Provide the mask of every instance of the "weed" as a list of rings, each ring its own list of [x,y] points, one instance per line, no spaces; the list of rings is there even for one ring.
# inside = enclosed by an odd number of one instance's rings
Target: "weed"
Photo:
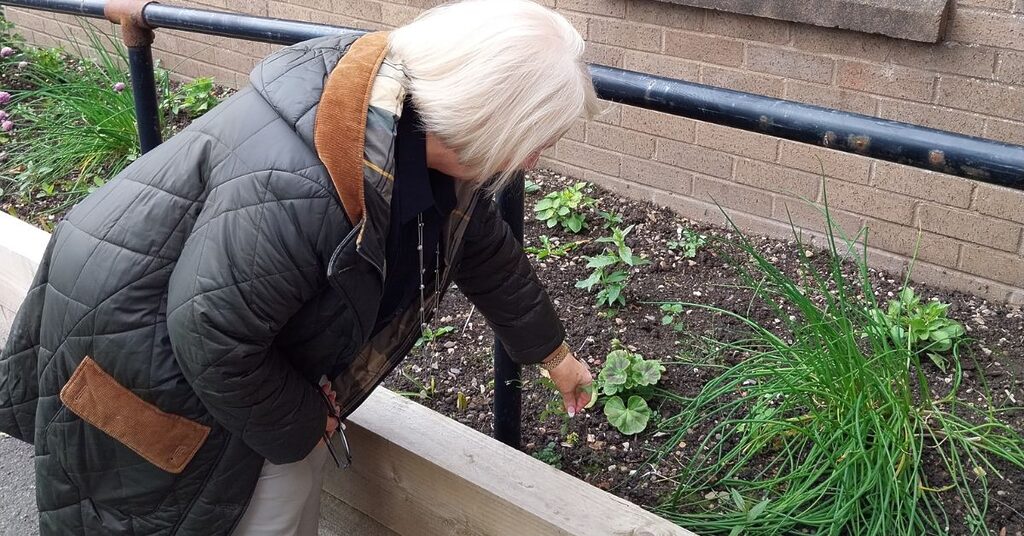
[[[596,200],[588,196],[584,190],[588,184],[584,182],[577,182],[572,186],[559,191],[548,194],[536,204],[534,210],[537,219],[546,222],[547,228],[553,228],[559,225],[564,229],[577,234],[587,225],[583,210],[594,205]]]
[[[576,287],[591,291],[596,285],[599,289],[596,298],[599,306],[603,305],[609,307],[616,305],[625,305],[626,301],[623,292],[627,285],[633,268],[650,263],[645,258],[633,254],[632,250],[625,242],[627,236],[633,230],[634,226],[630,226],[625,229],[614,228],[612,236],[599,238],[596,242],[608,244],[602,254],[589,257],[587,267],[594,270],[588,278],[577,282]]]
[[[419,348],[427,344],[429,344],[455,331],[455,327],[446,325],[440,327],[435,330],[429,327],[430,326],[425,327],[421,335],[414,344],[414,348]]]
[[[549,442],[544,448],[536,452],[531,456],[557,469],[562,469],[562,456],[555,442]]]
[[[578,241],[570,242],[564,245],[557,245],[546,235],[541,235],[538,239],[540,243],[540,247],[525,247],[524,249],[527,253],[535,255],[539,261],[549,257],[562,257],[586,243],[586,241]]]
[[[900,293],[898,299],[890,301],[885,312],[877,308],[871,310],[874,322],[888,327],[888,332],[896,345],[903,346],[913,352],[926,354],[945,374],[949,362],[942,354],[950,352],[966,333],[963,325],[946,317],[949,305],[934,300],[922,303],[920,297],[915,294],[912,288],[904,287]]]
[[[677,235],[675,240],[671,240],[667,242],[668,249],[679,252],[682,257],[687,258],[693,258],[697,256],[698,251],[706,245],[708,240],[708,236],[698,234],[690,230],[677,227]]]

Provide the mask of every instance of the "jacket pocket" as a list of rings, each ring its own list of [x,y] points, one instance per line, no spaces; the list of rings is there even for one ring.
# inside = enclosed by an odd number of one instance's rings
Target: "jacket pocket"
[[[182,472],[205,441],[210,432],[210,428],[180,416],[164,412],[134,394],[101,369],[92,358],[87,356],[77,368],[60,393],[60,399],[68,409],[84,421],[107,434],[162,470],[175,474]]]

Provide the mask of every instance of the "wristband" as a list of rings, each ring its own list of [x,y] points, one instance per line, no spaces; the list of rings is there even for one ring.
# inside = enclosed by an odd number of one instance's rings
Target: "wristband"
[[[553,370],[561,364],[565,359],[567,357],[571,355],[571,351],[568,345],[563,342],[561,345],[540,364],[543,369],[549,372]]]

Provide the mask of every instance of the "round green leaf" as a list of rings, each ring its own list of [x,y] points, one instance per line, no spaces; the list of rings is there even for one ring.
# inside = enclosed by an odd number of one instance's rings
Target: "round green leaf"
[[[665,369],[658,360],[645,360],[632,366],[637,373],[637,384],[641,386],[655,385],[660,380],[662,373]]]
[[[641,397],[635,395],[630,397],[627,404],[623,404],[622,398],[617,396],[609,399],[604,405],[604,412],[610,423],[625,435],[633,435],[643,431],[646,427],[650,418],[651,412],[645,400]]]

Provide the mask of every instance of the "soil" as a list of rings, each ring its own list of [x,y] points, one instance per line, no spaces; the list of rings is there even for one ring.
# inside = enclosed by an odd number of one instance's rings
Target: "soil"
[[[683,336],[661,322],[660,302],[677,301],[705,304],[740,313],[766,324],[774,317],[768,309],[752,301],[752,291],[743,288],[728,248],[713,239],[736,239],[735,233],[682,219],[670,211],[647,203],[624,199],[593,186],[591,195],[599,200],[598,209],[621,214],[624,225],[636,225],[627,242],[652,264],[640,268],[626,291],[627,305],[610,316],[595,304],[594,296],[574,284],[590,275],[583,256],[597,254],[603,246],[592,241],[606,233],[595,214],[588,217],[590,228],[575,236],[532,219],[532,207],[545,193],[569,186],[576,180],[540,170],[528,177],[543,187],[540,192],[527,195],[526,246],[536,246],[542,233],[565,243],[586,239],[587,243],[564,258],[534,259],[534,266],[564,322],[570,344],[596,374],[615,337],[648,359],[659,358],[668,367],[659,386],[684,396],[695,396],[716,373],[714,358],[700,355],[700,346],[692,343],[694,336],[704,335],[720,340],[735,340],[745,333],[737,320],[691,308],[679,316],[686,327]],[[675,487],[646,462],[666,441],[650,428],[635,437],[624,436],[611,427],[597,406],[572,419],[542,414],[550,402],[559,400],[557,394],[543,384],[535,366],[523,368],[522,449],[594,485],[645,506],[654,506]],[[456,331],[413,352],[384,385],[488,435],[492,432],[493,367],[491,329],[465,298],[454,287],[434,318],[433,327],[452,326]],[[983,389],[978,377],[983,373],[996,406],[1020,406],[1024,399],[1024,315],[1019,308],[990,303],[976,296],[913,284],[918,294],[950,303],[949,316],[963,323],[972,340],[964,351],[978,360],[978,369],[967,359],[961,397],[973,397]],[[1021,498],[1024,470],[1004,464],[999,467],[1004,478],[990,477],[989,527],[1012,535],[1024,532],[1024,502]],[[825,265],[826,251],[800,246],[796,242],[749,236],[756,248],[787,274],[795,275],[809,255],[813,264]],[[700,249],[695,258],[687,259],[665,246],[677,237],[678,227],[711,237],[716,244]],[[900,276],[870,269],[870,275],[880,303],[896,297],[904,282]],[[947,492],[945,505],[952,518],[949,534],[969,534],[958,498]],[[928,364],[929,382],[938,392],[946,389],[951,376]],[[1005,413],[1002,418],[1018,432],[1024,430],[1024,411]],[[940,478],[946,473],[938,460],[927,460],[924,474]],[[677,452],[682,459],[695,454],[695,440]],[[666,403],[654,408],[667,417],[674,409]],[[579,437],[575,444],[565,438],[573,432]],[[692,430],[691,438],[701,438],[703,430]],[[461,409],[458,402],[460,392],[467,400]]]

